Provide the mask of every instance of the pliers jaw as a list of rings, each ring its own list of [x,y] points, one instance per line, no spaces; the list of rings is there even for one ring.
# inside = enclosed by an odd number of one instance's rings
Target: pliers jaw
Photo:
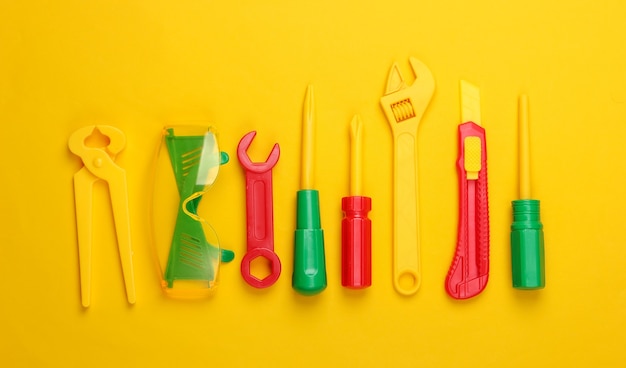
[[[77,130],[70,136],[68,144],[70,151],[84,160],[89,158],[90,152],[103,151],[113,158],[125,148],[126,140],[124,133],[115,127],[103,125],[93,125],[89,126],[86,126]],[[86,140],[93,134],[98,132],[110,139],[106,146],[99,148],[90,147],[86,144]]]

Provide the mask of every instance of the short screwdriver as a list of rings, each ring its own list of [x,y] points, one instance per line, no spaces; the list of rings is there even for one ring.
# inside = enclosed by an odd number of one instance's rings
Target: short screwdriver
[[[519,101],[519,181],[520,199],[512,201],[513,213],[513,222],[511,226],[511,245],[512,283],[514,288],[530,290],[545,288],[545,268],[543,227],[540,217],[540,200],[531,199],[530,180],[529,128],[528,121],[528,99],[526,95],[521,95]]]
[[[362,188],[362,124],[359,116],[355,115],[350,126],[351,145],[350,176],[350,196],[342,198],[342,209],[346,215],[342,221],[342,286],[355,289],[365,288],[371,286],[371,220],[366,216],[371,209],[371,197],[361,196]]]
[[[301,189],[297,193],[297,227],[295,231],[294,264],[292,286],[296,291],[304,295],[314,295],[323,291],[327,285],[324,248],[324,235],[321,226],[319,203],[319,192],[313,189],[313,171],[314,133],[314,101],[313,86],[308,86],[304,103],[302,127],[302,146]]]

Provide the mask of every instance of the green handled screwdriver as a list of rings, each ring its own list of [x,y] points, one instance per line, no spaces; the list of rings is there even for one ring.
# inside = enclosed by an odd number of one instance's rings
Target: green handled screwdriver
[[[319,203],[319,192],[313,189],[313,168],[314,136],[314,99],[313,88],[310,84],[307,89],[303,111],[302,134],[301,190],[297,191],[297,227],[295,231],[294,264],[292,286],[296,291],[304,295],[314,295],[323,291],[327,285],[324,248],[324,235],[321,227]]]
[[[520,182],[519,189],[520,199],[512,201],[513,211],[513,222],[511,226],[511,246],[512,280],[513,288],[528,290],[540,289],[545,287],[545,270],[543,226],[540,217],[540,200],[531,199],[530,180],[530,168],[528,110],[528,99],[526,95],[521,95],[519,101],[519,114],[518,118],[519,132],[519,176]]]

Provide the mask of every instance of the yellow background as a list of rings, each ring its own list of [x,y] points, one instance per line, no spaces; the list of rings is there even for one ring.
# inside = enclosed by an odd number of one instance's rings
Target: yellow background
[[[376,366],[433,367],[622,366],[626,324],[626,239],[625,224],[626,115],[626,6],[617,0],[437,1],[209,1],[93,1],[4,1],[0,6],[0,122],[2,129],[0,184],[0,271],[2,275],[0,363],[3,367],[60,366]],[[160,290],[149,247],[150,165],[162,125],[186,121],[209,121],[219,129],[221,146],[232,158],[203,202],[202,213],[218,232],[222,245],[237,252],[236,261],[222,268],[220,289],[208,300],[189,302],[166,299]],[[430,68],[438,86],[419,131],[419,173],[423,285],[413,298],[395,293],[391,283],[392,137],[379,104],[391,63],[398,61],[405,77],[412,82],[408,56],[416,56]],[[110,124],[125,131],[128,144],[116,162],[127,170],[138,301],[133,307],[126,302],[105,185],[97,186],[91,308],[81,308],[72,179],[82,162],[67,149],[67,139],[74,130],[87,124]],[[468,302],[450,299],[442,287],[455,246],[457,221],[456,128],[459,121],[458,79],[464,78],[480,87],[488,143],[491,228],[491,273],[486,291]],[[299,185],[300,125],[305,87],[315,85],[317,114],[316,187],[320,191],[329,283],[327,290],[315,297],[301,297],[291,289],[295,195]],[[248,286],[240,275],[239,264],[246,248],[244,174],[236,158],[236,143],[249,130],[259,131],[249,154],[262,161],[275,141],[281,145],[281,158],[274,170],[275,246],[284,266],[276,285],[263,291]],[[522,292],[511,288],[509,238],[510,202],[517,194],[517,98],[522,91],[530,96],[533,195],[542,201],[542,219],[545,229],[547,287],[542,291]],[[355,113],[362,115],[365,131],[365,192],[373,198],[373,287],[363,291],[345,290],[340,283],[340,199],[348,192],[348,124]]]

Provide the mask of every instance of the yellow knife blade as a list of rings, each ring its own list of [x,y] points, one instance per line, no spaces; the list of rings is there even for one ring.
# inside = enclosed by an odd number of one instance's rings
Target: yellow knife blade
[[[480,96],[480,92],[478,87],[466,81],[462,80],[460,82],[461,104],[461,123],[469,122],[469,121],[473,122],[478,125],[481,125]]]

